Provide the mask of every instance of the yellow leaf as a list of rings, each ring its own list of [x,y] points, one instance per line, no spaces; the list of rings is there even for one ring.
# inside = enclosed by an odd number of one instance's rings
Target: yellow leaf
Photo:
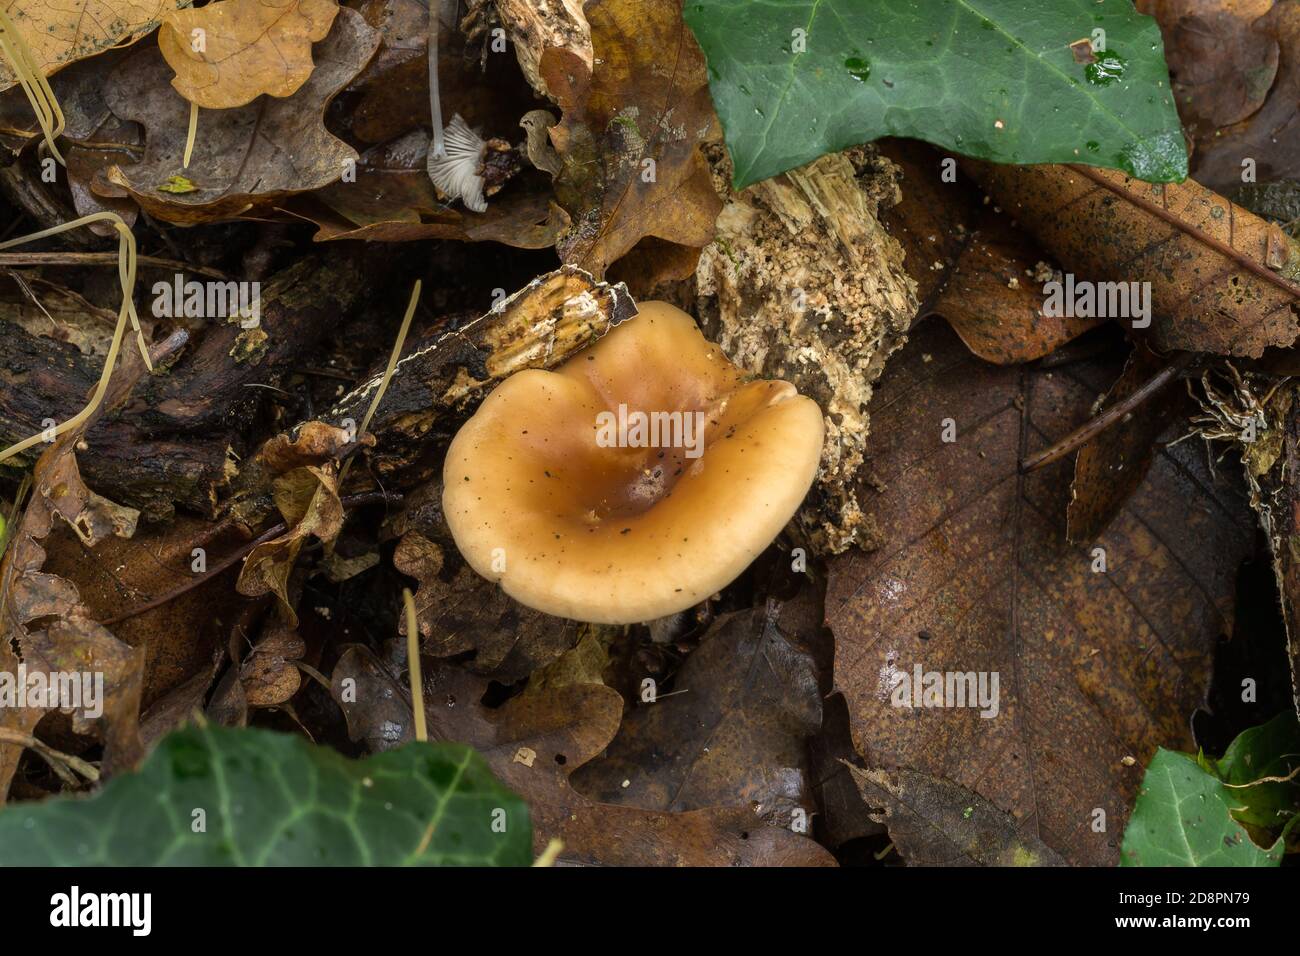
[[[196,191],[198,187],[189,179],[180,175],[173,175],[156,188],[160,191],[175,194],[187,194]]]
[[[290,97],[308,80],[313,68],[310,44],[325,38],[339,10],[337,0],[220,0],[198,10],[171,11],[164,19],[159,34],[159,48],[176,75],[171,84],[184,98],[204,109],[223,109],[243,106],[262,94],[278,97]]]
[[[132,42],[154,29],[165,14],[187,4],[191,0],[10,0],[3,7],[31,49],[36,66],[46,77],[72,62],[95,55],[111,47]],[[0,58],[0,92],[18,82],[11,66]]]

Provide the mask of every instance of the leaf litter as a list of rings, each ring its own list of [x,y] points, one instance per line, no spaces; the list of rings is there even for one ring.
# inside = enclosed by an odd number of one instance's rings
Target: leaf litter
[[[1177,106],[1199,181],[1148,183],[1096,166],[1056,134],[1037,144],[947,128],[908,130],[962,154],[861,129],[792,137],[787,102],[759,148],[718,61],[717,2],[684,17],[677,3],[472,3],[459,23],[410,0],[294,0],[286,16],[255,0],[217,0],[199,7],[136,4],[78,47],[59,41],[63,12],[19,1],[0,29],[27,40],[0,61],[0,204],[17,224],[0,241],[45,232],[41,250],[3,253],[0,427],[26,454],[6,461],[0,676],[28,668],[103,675],[103,706],[0,707],[0,829],[87,826],[145,786],[180,798],[177,759],[217,766],[242,752],[251,795],[277,772],[391,779],[394,811],[354,849],[374,862],[621,865],[1081,865],[1160,860],[1173,831],[1162,806],[1195,789],[1226,807],[1205,825],[1229,839],[1221,861],[1276,865],[1297,810],[1285,722],[1300,706],[1297,614],[1295,346],[1300,275],[1285,108],[1295,72],[1294,3],[1151,2],[1169,60],[1064,46],[1048,55],[1103,80],[1054,93],[1094,108],[1173,75],[1141,111],[1151,135],[1110,165],[1172,181],[1184,155],[1164,142]],[[506,594],[463,557],[443,501],[447,447],[462,425],[512,375],[551,376],[653,298],[681,305],[749,380],[782,379],[821,405],[827,436],[817,474],[786,530],[732,582],[699,604],[657,620],[617,626],[554,618]],[[1255,730],[1233,724],[1223,758],[1194,757],[1224,674],[1220,646],[1230,635],[1291,676],[1289,697],[1270,679],[1254,712],[1283,715]],[[129,862],[237,863],[230,852],[158,828]],[[465,127],[464,181],[483,184],[482,199],[428,173],[430,154],[454,117]],[[1134,284],[1124,314],[1052,309],[1052,296],[1086,283]],[[1238,604],[1245,575],[1280,597],[1285,632],[1252,634]],[[843,81],[854,98],[911,78],[879,55]],[[449,799],[461,855],[420,828],[429,800]],[[0,841],[15,861],[65,862],[76,846]],[[484,800],[514,813],[503,840],[487,828]],[[469,767],[462,793],[437,789],[446,764]],[[1111,32],[1145,39],[1154,27],[1124,14]],[[326,862],[356,862],[309,825]],[[201,306],[157,307],[193,282]],[[1243,157],[1254,159],[1261,187],[1238,190]],[[115,257],[102,242],[130,234],[140,252]],[[228,307],[256,285],[259,316]],[[99,232],[50,233],[85,216]],[[993,130],[1019,129],[1021,117],[998,113]],[[1031,156],[1072,165],[994,165]],[[138,346],[116,355],[128,321]],[[742,42],[736,63],[761,75]],[[799,98],[822,82],[800,74]]]

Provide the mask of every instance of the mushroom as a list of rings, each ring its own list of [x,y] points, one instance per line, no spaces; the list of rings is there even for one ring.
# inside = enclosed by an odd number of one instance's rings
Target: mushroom
[[[644,303],[639,314],[552,371],[535,369],[518,372],[495,389],[453,438],[444,463],[443,509],[454,540],[471,567],[523,604],[556,616],[598,623],[623,624],[652,620],[696,605],[734,580],[777,536],[796,511],[816,475],[825,429],[819,406],[785,381],[752,380],[704,338],[691,317],[667,303]]]
[[[444,149],[440,155],[435,145],[431,143],[427,161],[427,172],[436,187],[453,200],[460,199],[470,211],[482,213],[487,207],[484,192],[485,182],[481,172],[484,148],[484,141],[457,113],[444,132]]]

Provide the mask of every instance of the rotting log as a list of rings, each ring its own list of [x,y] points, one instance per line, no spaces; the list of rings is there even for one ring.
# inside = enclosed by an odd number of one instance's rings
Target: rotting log
[[[197,331],[196,340],[174,363],[138,384],[128,403],[92,426],[77,457],[86,480],[102,495],[142,510],[148,518],[167,518],[176,506],[210,517],[218,515],[220,497],[236,470],[228,450],[242,448],[241,432],[267,398],[267,390],[248,385],[278,385],[294,366],[307,360],[338,320],[360,304],[368,287],[362,281],[363,268],[354,251],[337,250],[302,259],[267,282],[261,295],[260,326],[252,331],[224,321]],[[0,439],[7,444],[41,431],[51,419],[61,422],[81,410],[100,373],[100,358],[84,355],[69,344],[30,334],[15,324],[0,339]]]

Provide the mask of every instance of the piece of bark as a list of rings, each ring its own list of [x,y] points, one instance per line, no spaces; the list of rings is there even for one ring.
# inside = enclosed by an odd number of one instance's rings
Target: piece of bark
[[[1251,404],[1262,417],[1253,442],[1241,441],[1240,449],[1252,504],[1259,517],[1271,550],[1286,630],[1293,706],[1300,716],[1300,386],[1288,381],[1267,395],[1261,395]],[[1236,431],[1240,441],[1249,434],[1238,429],[1239,419],[1227,423],[1227,430]],[[1267,381],[1250,383],[1249,392],[1263,392]]]
[[[552,96],[540,74],[539,66],[543,52],[549,47],[560,48],[570,54],[575,67],[585,67],[586,76],[592,72],[594,55],[590,27],[582,11],[583,0],[495,0],[495,11],[509,36],[523,74],[535,91],[541,96]],[[471,35],[487,28],[487,19],[482,15],[487,3],[472,4],[463,24]]]
[[[157,520],[169,516],[176,505],[213,518],[219,509],[219,498],[236,468],[226,449],[240,447],[239,424],[253,419],[268,390],[248,385],[277,386],[294,365],[303,361],[339,319],[361,303],[367,287],[362,274],[373,281],[375,273],[350,252],[340,250],[302,259],[267,282],[262,290],[260,331],[266,334],[265,349],[242,361],[231,356],[246,331],[233,322],[207,326],[194,334],[198,341],[166,370],[160,370],[138,385],[127,403],[89,428],[79,460],[86,479],[104,494],[141,510]],[[0,439],[7,444],[43,430],[48,420],[63,421],[80,411],[100,374],[102,359],[82,354],[73,346],[11,327],[0,339]]]
[[[434,475],[440,466],[439,448],[459,424],[459,411],[508,376],[523,369],[555,366],[637,312],[625,285],[599,282],[580,268],[566,266],[540,277],[464,327],[441,333],[433,342],[401,358],[368,430],[376,437],[376,445],[367,455],[369,466],[385,479],[402,472],[398,487],[410,487]],[[382,371],[339,400],[323,420],[345,427],[348,421],[359,428],[382,380]]]
[[[887,357],[902,345],[917,307],[916,286],[904,269],[904,250],[876,219],[880,209],[899,201],[892,165],[867,148],[836,153],[735,194],[729,189],[730,165],[720,147],[709,149],[715,185],[726,204],[717,220],[717,239],[700,255],[697,311],[710,338],[715,339],[733,362],[757,376],[787,380],[820,404],[826,420],[826,437],[818,480],[799,517],[815,549],[837,553],[873,541],[874,525],[858,506],[855,489],[868,427],[866,407]]]

